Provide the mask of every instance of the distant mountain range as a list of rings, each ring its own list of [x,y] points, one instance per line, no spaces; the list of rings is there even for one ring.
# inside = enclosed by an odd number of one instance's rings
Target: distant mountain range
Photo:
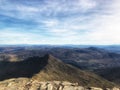
[[[0,60],[12,60],[10,61],[19,60],[23,60],[29,57],[30,56],[43,56],[47,53],[51,54],[60,59],[64,62],[67,63],[71,64],[78,67],[82,69],[87,69],[91,70],[103,68],[116,67],[120,66],[120,54],[118,53],[111,52],[104,49],[92,47],[86,48],[74,48],[58,47],[46,47],[48,46],[43,47],[35,46],[37,47],[32,46],[34,47],[6,47],[0,48],[1,53],[0,56],[1,57]]]

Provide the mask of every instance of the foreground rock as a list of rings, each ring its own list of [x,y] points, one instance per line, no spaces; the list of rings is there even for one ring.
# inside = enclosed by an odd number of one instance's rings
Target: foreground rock
[[[72,83],[65,81],[54,81],[40,82],[35,80],[31,80],[26,78],[19,78],[17,79],[11,79],[0,82],[0,90],[103,90],[102,88],[94,87],[87,87],[79,86],[78,83]],[[106,88],[106,90],[120,90],[120,89],[115,87],[112,89]]]

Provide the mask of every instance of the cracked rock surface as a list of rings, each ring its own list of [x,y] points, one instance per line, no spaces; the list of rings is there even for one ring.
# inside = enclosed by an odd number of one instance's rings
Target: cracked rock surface
[[[16,79],[11,79],[3,81],[0,82],[0,90],[103,90],[102,88],[94,87],[87,87],[79,86],[78,83],[72,83],[65,81],[54,81],[40,82],[36,80],[33,80],[25,78],[20,78]],[[120,90],[119,88],[115,87],[111,89],[110,88],[106,88],[106,90]]]

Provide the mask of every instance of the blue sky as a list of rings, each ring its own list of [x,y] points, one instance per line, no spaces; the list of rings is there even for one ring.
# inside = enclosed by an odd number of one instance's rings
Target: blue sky
[[[94,44],[101,45],[116,44],[120,44],[120,0],[0,0],[0,44],[81,44]]]

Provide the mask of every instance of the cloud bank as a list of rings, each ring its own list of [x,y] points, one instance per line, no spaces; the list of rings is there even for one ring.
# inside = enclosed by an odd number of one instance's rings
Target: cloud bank
[[[97,44],[101,45],[114,44],[120,44],[120,14],[120,0],[0,0],[0,44]]]

